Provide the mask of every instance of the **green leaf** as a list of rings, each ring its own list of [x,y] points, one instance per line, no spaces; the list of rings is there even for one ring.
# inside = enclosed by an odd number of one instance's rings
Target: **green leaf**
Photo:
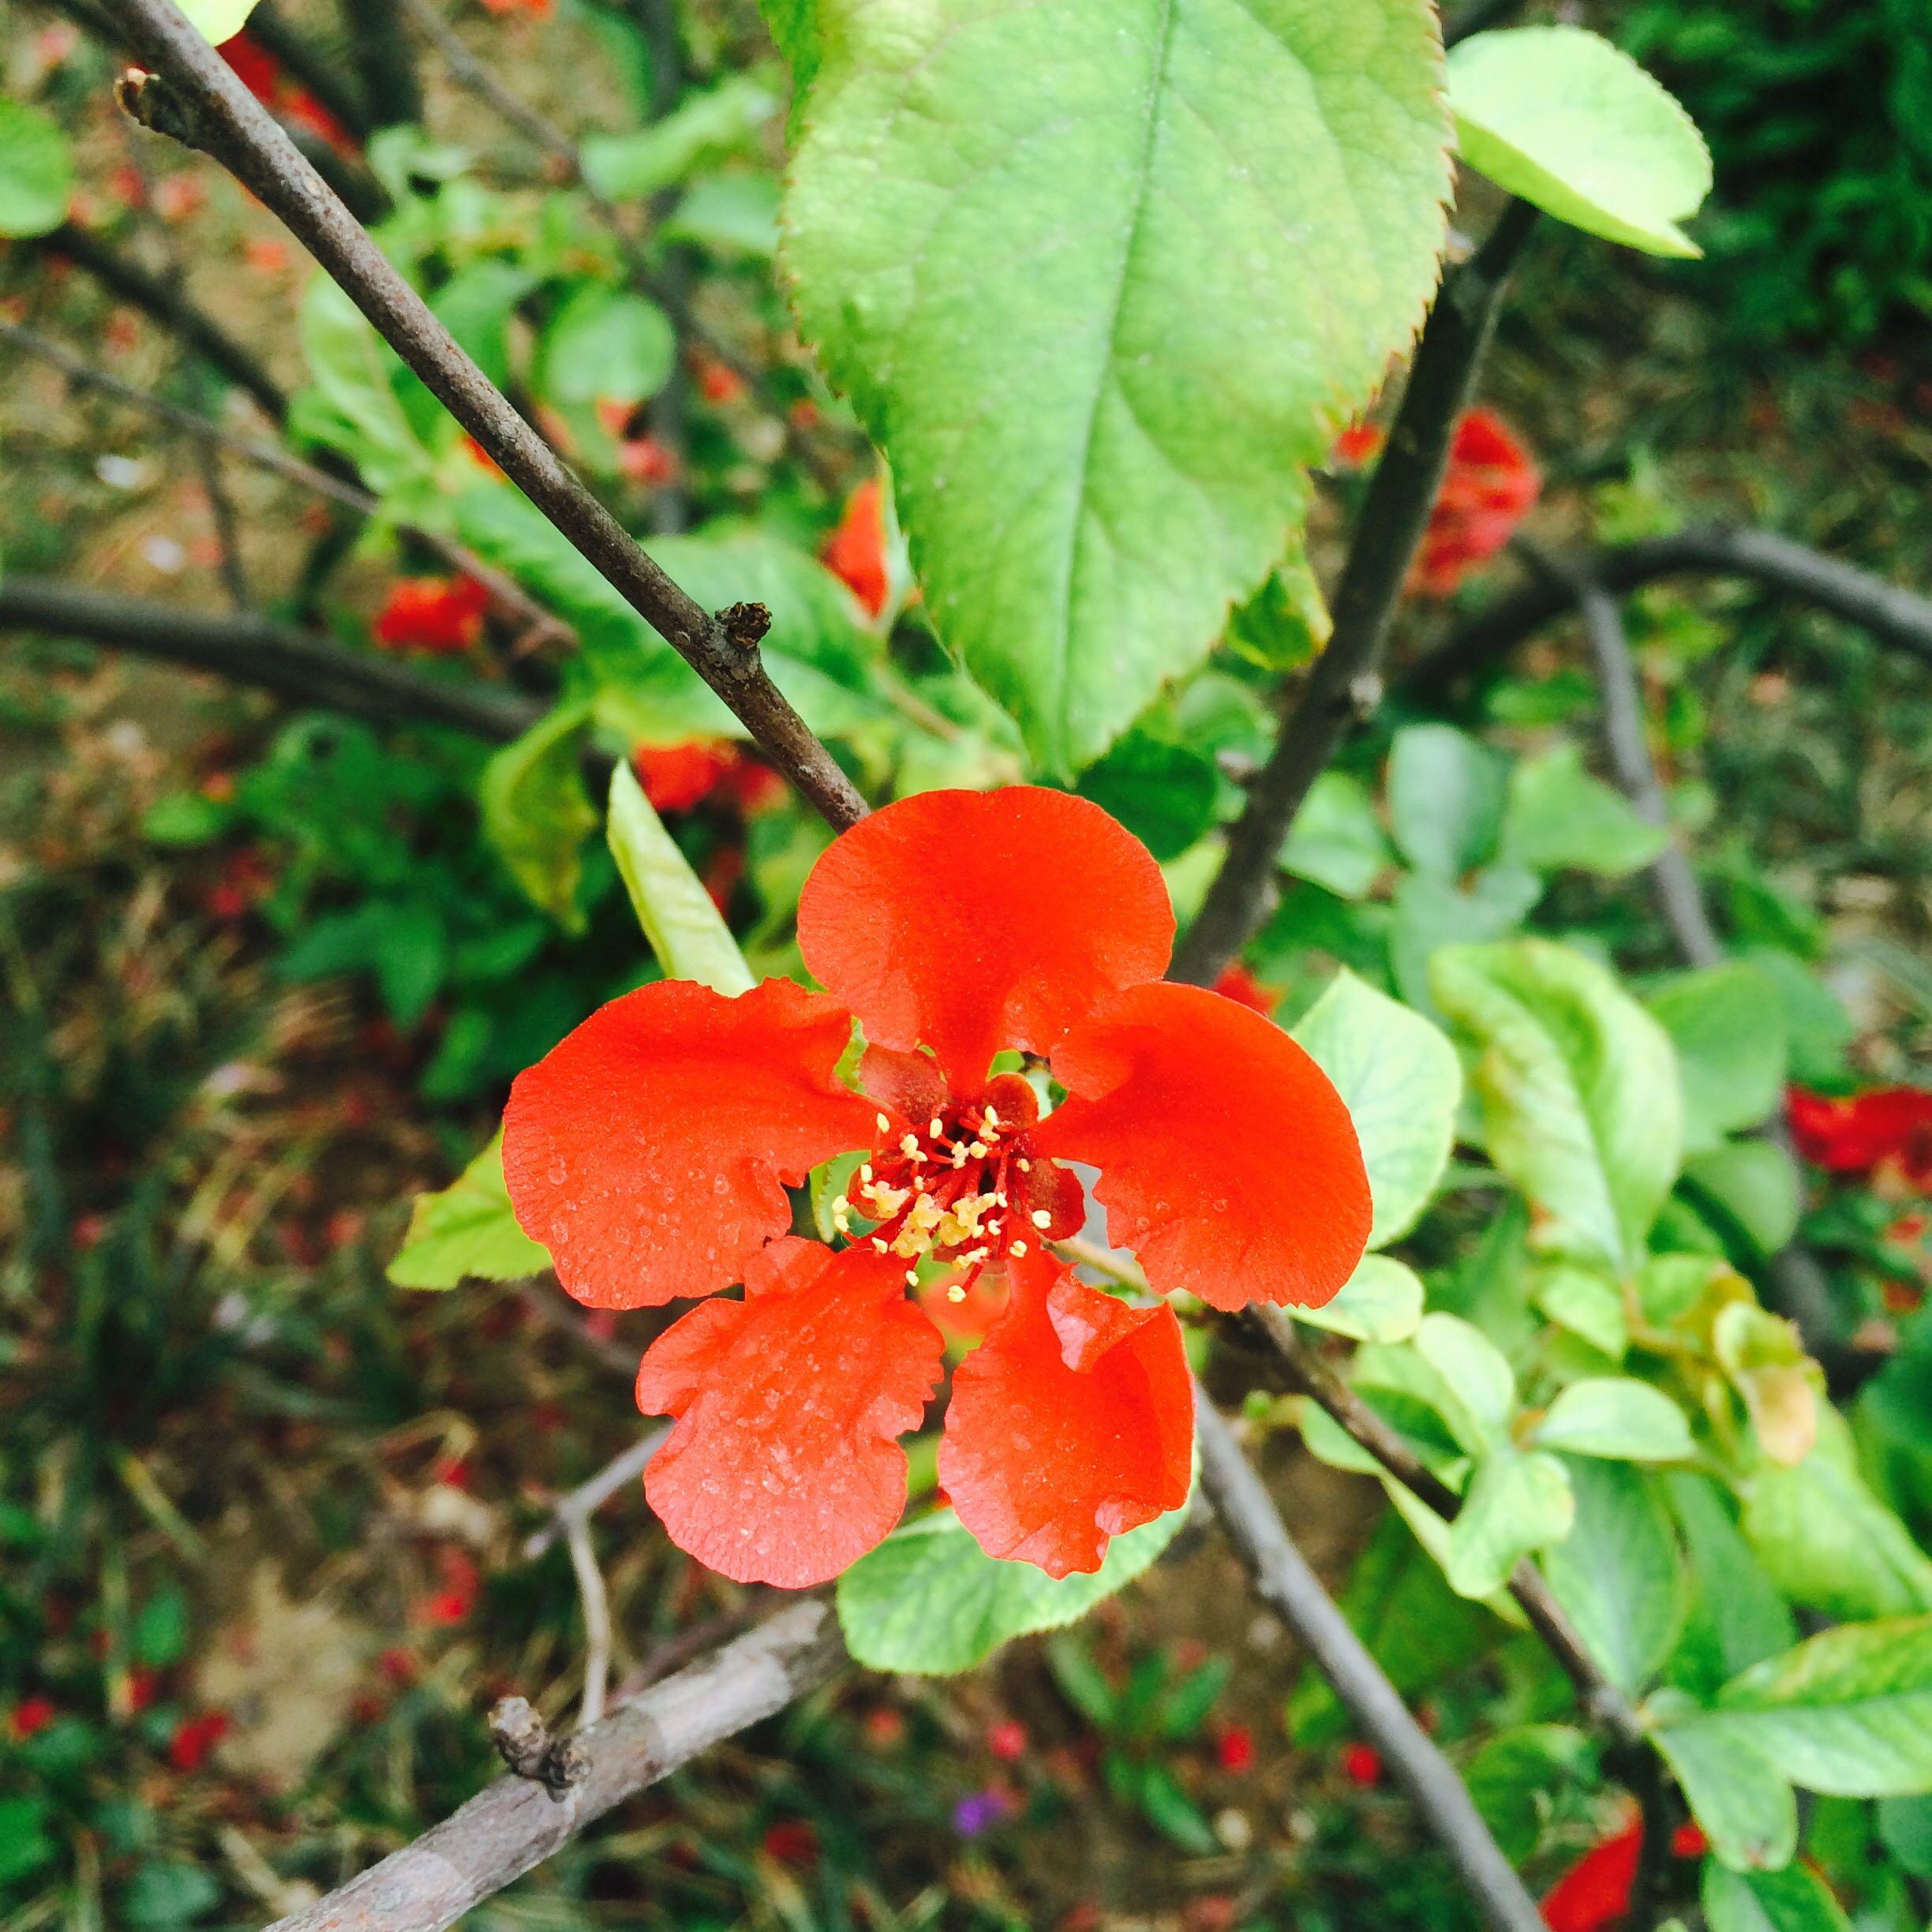
[[[1552,1793],[1559,1784],[1590,1782],[1593,1754],[1587,1737],[1572,1726],[1537,1724],[1520,1725],[1495,1733],[1477,1750],[1462,1770],[1470,1795],[1504,1855],[1512,1863],[1523,1863],[1535,1852],[1552,1806]]]
[[[1725,1865],[1743,1871],[1776,1870],[1788,1865],[1795,1852],[1798,1831],[1797,1799],[1792,1785],[1764,1754],[1720,1723],[1713,1723],[1683,1694],[1663,1690],[1649,1700],[1644,1713],[1655,1743],[1676,1777],[1694,1817],[1709,1838],[1713,1854]]]
[[[1859,1473],[1849,1433],[1841,1418],[1827,1406],[1819,1414],[1819,1445],[1796,1466],[1785,1469],[1768,1461],[1751,1474],[1746,1488],[1742,1526],[1748,1541],[1773,1581],[1794,1601],[1839,1618],[1894,1617],[1932,1609],[1932,1563],[1918,1548],[1902,1521],[1874,1495]]]
[[[417,1196],[404,1243],[387,1269],[388,1280],[399,1287],[422,1290],[447,1290],[471,1277],[494,1281],[519,1280],[541,1272],[552,1265],[547,1249],[523,1234],[511,1210],[504,1176],[500,1129],[447,1189]]]
[[[1642,818],[1619,792],[1585,770],[1580,747],[1567,743],[1519,763],[1510,774],[1507,807],[1502,829],[1501,849],[1505,859],[1538,873],[1574,869],[1609,878],[1623,877],[1652,863],[1668,844],[1668,834]]]
[[[492,755],[484,770],[480,788],[481,816],[485,834],[530,900],[571,933],[581,932],[586,921],[575,900],[582,874],[583,841],[597,826],[597,814],[584,784],[580,759],[589,718],[586,706],[573,702],[560,706],[513,743]]]
[[[1669,1669],[1672,1679],[1703,1701],[1750,1665],[1792,1646],[1799,1638],[1792,1612],[1734,1522],[1725,1494],[1711,1478],[1676,1470],[1664,1476],[1664,1486],[1687,1545],[1694,1591],[1689,1623]]]
[[[1825,1631],[1784,1653],[1754,1664],[1724,1688],[1713,1717],[1760,1751],[1792,1781],[1825,1794],[1851,1797],[1909,1795],[1932,1792],[1932,1616],[1850,1625]]]
[[[672,113],[636,131],[620,135],[592,135],[581,144],[585,178],[593,189],[610,200],[642,199],[690,175],[695,170],[753,145],[759,133],[777,114],[783,102],[762,80],[743,73],[732,76],[710,89],[689,95]]]
[[[185,0],[181,9],[191,24],[217,47],[242,30],[254,9],[256,0]]]
[[[1440,1385],[1436,1402],[1459,1444],[1473,1456],[1485,1454],[1504,1443],[1518,1407],[1516,1383],[1507,1360],[1487,1335],[1466,1320],[1443,1312],[1425,1316],[1414,1338],[1414,1350],[1434,1372]]]
[[[167,1669],[180,1662],[187,1654],[189,1641],[189,1619],[186,1597],[180,1589],[170,1586],[158,1591],[143,1604],[135,1619],[132,1635],[134,1653],[140,1664],[156,1669]]]
[[[1602,1461],[1566,1458],[1564,1466],[1575,1503],[1575,1522],[1568,1536],[1546,1552],[1542,1560],[1552,1589],[1610,1681],[1633,1698],[1661,1666],[1677,1640],[1687,1610],[1687,1578],[1673,1526],[1654,1483],[1641,1470]]]
[[[1906,1870],[1921,1878],[1932,1876],[1932,1794],[1881,1799],[1877,1806],[1877,1821],[1880,1836],[1886,1848]]]
[[[1807,1356],[1795,1325],[1749,1302],[1738,1300],[1719,1309],[1713,1324],[1712,1343],[1718,1362],[1745,1402],[1759,1445],[1774,1462],[1790,1467],[1800,1464],[1810,1455],[1818,1439],[1823,1395],[1822,1373]]]
[[[32,1875],[57,1857],[58,1849],[46,1830],[51,1808],[47,1800],[37,1797],[0,1798],[0,1888],[12,1887]]]
[[[1142,1765],[1137,1796],[1140,1810],[1163,1835],[1185,1851],[1204,1855],[1219,1852],[1221,1846],[1197,1807],[1181,1791],[1166,1768],[1157,1762]]]
[[[555,402],[581,405],[604,400],[631,405],[661,390],[676,366],[676,338],[669,319],[656,304],[632,292],[592,283],[579,286],[563,302],[544,335],[539,379],[545,394]]]
[[[1575,1503],[1564,1466],[1554,1457],[1539,1451],[1522,1452],[1504,1443],[1479,1461],[1461,1508],[1450,1526],[1446,1574],[1452,1588],[1464,1597],[1477,1599],[1490,1597],[1503,1588],[1518,1561],[1530,1552],[1561,1541],[1571,1530]]]
[[[221,1900],[222,1887],[214,1877],[200,1866],[182,1860],[155,1859],[140,1866],[121,1896],[121,1920],[131,1932],[176,1932],[203,1918]]]
[[[667,978],[696,981],[730,998],[750,990],[756,981],[715,904],[649,802],[627,762],[620,762],[613,773],[608,798],[607,838],[638,921]]]
[[[1681,1129],[1674,1054],[1664,1032],[1600,964],[1555,942],[1529,939],[1506,943],[1444,948],[1434,956],[1429,974],[1436,1002],[1479,1050],[1473,1076],[1490,1158],[1522,1191],[1541,1218],[1533,1238],[1543,1250],[1628,1274],[1641,1259],[1647,1233],[1679,1170]]]
[[[297,417],[301,430],[350,458],[370,489],[384,500],[433,487],[435,461],[415,432],[390,377],[402,366],[346,294],[328,275],[317,272],[303,294],[299,331],[312,384],[298,399]]]
[[[499,388],[512,386],[508,329],[518,305],[539,285],[541,278],[533,270],[496,256],[471,262],[457,271],[429,299],[431,309]]]
[[[1397,845],[1417,870],[1453,881],[1481,864],[1493,854],[1502,822],[1507,770],[1501,759],[1487,747],[1449,725],[1430,724],[1408,727],[1395,734],[1387,770],[1387,791],[1392,830]]]
[[[1337,1297],[1321,1308],[1290,1307],[1286,1312],[1308,1324],[1359,1340],[1392,1343],[1405,1341],[1414,1335],[1422,1319],[1425,1294],[1423,1282],[1407,1265],[1391,1257],[1372,1253],[1365,1256]]]
[[[1758,1125],[1775,1113],[1781,1102],[1787,1069],[1786,1036],[1782,1008],[1774,987],[1755,966],[1740,960],[1675,976],[1647,995],[1645,1004],[1668,1033],[1676,1050],[1684,1103],[1685,1146],[1692,1153],[1716,1149],[1728,1134]]]
[[[1301,668],[1317,656],[1332,635],[1333,620],[1305,547],[1297,544],[1255,594],[1231,614],[1223,640],[1232,651],[1260,668],[1278,673]]]
[[[819,62],[801,115],[781,243],[803,330],[890,461],[913,558],[937,632],[1020,724],[1036,764],[1061,776],[1091,763],[1170,678],[1196,662],[1287,552],[1309,499],[1305,473],[1412,337],[1436,277],[1447,174],[1437,25],[1425,0],[1357,0],[1340,15],[1328,0],[1050,0],[1039,6],[987,8],[977,0],[819,0]]]
[[[1679,1408],[1664,1393],[1646,1383],[1627,1377],[1596,1377],[1577,1380],[1557,1395],[1530,1438],[1539,1447],[1581,1456],[1638,1462],[1672,1462],[1688,1459],[1696,1453],[1689,1425]]]
[[[24,238],[46,234],[66,221],[75,184],[72,148],[62,128],[50,117],[17,101],[0,99],[0,237]]]
[[[1732,1870],[1716,1860],[1706,1860],[1702,1884],[1702,1900],[1709,1932],[1851,1932],[1851,1923],[1823,1880],[1806,1866],[1793,1864],[1777,1871],[1747,1874]]]
[[[1802,1212],[1802,1181],[1795,1163],[1784,1148],[1766,1140],[1728,1142],[1710,1151],[1692,1155],[1685,1163],[1684,1176],[1702,1211],[1719,1211],[1745,1236],[1762,1256],[1769,1257],[1782,1250],[1795,1236]]]
[[[738,173],[708,176],[693,183],[657,230],[665,241],[693,242],[716,255],[751,256],[768,260],[775,256],[778,243],[779,185],[774,178],[763,173]]]
[[[1348,1109],[1361,1142],[1374,1204],[1370,1249],[1384,1247],[1412,1229],[1440,1181],[1451,1149],[1463,1081],[1455,1048],[1434,1024],[1343,969],[1291,1032],[1334,1084]]]
[[[1543,884],[1537,874],[1512,865],[1496,865],[1477,874],[1466,888],[1428,873],[1411,872],[1399,878],[1393,895],[1394,919],[1388,954],[1398,991],[1405,1001],[1433,1015],[1440,1011],[1430,990],[1429,968],[1436,953],[1447,945],[1499,940],[1515,932],[1542,895]]]
[[[1392,854],[1369,794],[1361,781],[1346,773],[1331,770],[1323,773],[1311,788],[1281,852],[1279,863],[1286,872],[1324,887],[1345,900],[1364,897],[1391,862]]]
[[[1536,1306],[1555,1324],[1581,1338],[1612,1361],[1621,1361],[1629,1346],[1628,1315],[1621,1292],[1612,1281],[1579,1268],[1557,1267],[1539,1276],[1533,1294]]]
[[[1459,44],[1449,61],[1449,84],[1462,159],[1500,186],[1583,230],[1653,254],[1694,257],[1701,252],[1678,225],[1697,212],[1713,185],[1710,156],[1694,125],[1676,101],[1629,57],[1600,37],[1578,27],[1529,27],[1477,35]]]
[[[1054,1579],[1029,1563],[1000,1561],[987,1556],[949,1510],[901,1528],[841,1575],[837,1589],[837,1609],[846,1643],[855,1659],[872,1668],[923,1674],[952,1674],[972,1668],[1013,1637],[1070,1624],[1150,1567],[1178,1532],[1188,1513],[1185,1505],[1112,1541],[1099,1571]]]

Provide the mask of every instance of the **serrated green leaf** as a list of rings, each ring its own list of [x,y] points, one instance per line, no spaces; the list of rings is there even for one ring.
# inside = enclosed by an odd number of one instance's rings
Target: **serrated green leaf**
[[[1604,967],[1553,942],[1528,939],[1494,945],[1443,948],[1431,961],[1430,981],[1437,1003],[1479,1050],[1473,1075],[1489,1155],[1541,1214],[1533,1239],[1543,1250],[1628,1274],[1643,1256],[1645,1237],[1679,1170],[1682,1132],[1675,1058],[1668,1035]]]
[[[1563,1464],[1574,1500],[1576,1519],[1569,1535],[1545,1552],[1542,1560],[1551,1587],[1608,1677],[1628,1695],[1634,1696],[1661,1666],[1681,1632],[1688,1604],[1687,1579],[1673,1527],[1655,1484],[1640,1470],[1597,1460],[1566,1456]]]
[[[1538,1447],[1581,1456],[1638,1462],[1670,1462],[1689,1459],[1696,1451],[1687,1418],[1670,1397],[1649,1384],[1629,1377],[1591,1377],[1576,1381],[1559,1392],[1530,1434]]]
[[[1784,1653],[1752,1666],[1723,1689],[1712,1717],[1758,1750],[1788,1777],[1811,1790],[1845,1797],[1905,1796],[1932,1791],[1932,1616],[1850,1625],[1823,1632]]]
[[[1384,1255],[1366,1254],[1339,1294],[1324,1306],[1315,1309],[1290,1306],[1286,1313],[1312,1326],[1362,1341],[1396,1343],[1413,1337],[1422,1319],[1425,1297],[1424,1283],[1406,1264]]]
[[[1451,1149],[1462,1085],[1460,1065],[1452,1045],[1433,1024],[1343,969],[1292,1031],[1292,1035],[1326,1073],[1347,1106],[1361,1145],[1374,1204],[1370,1249],[1384,1247],[1413,1228],[1440,1181]]]
[[[1396,733],[1387,767],[1387,788],[1391,826],[1396,844],[1417,870],[1452,882],[1485,863],[1495,852],[1504,804],[1507,773],[1503,760],[1486,746],[1449,725],[1428,724],[1408,727]]]
[[[1449,63],[1449,85],[1462,159],[1499,185],[1585,231],[1660,256],[1695,256],[1701,252],[1678,225],[1697,212],[1713,185],[1709,154],[1693,122],[1675,99],[1628,56],[1595,34],[1574,26],[1523,27],[1473,36],[1456,47]]]
[[[1608,878],[1621,878],[1653,862],[1668,844],[1668,834],[1641,818],[1619,792],[1585,770],[1580,747],[1567,743],[1518,764],[1511,773],[1501,837],[1501,850],[1505,859],[1537,872],[1578,870]]]
[[[988,8],[971,0],[819,0],[818,61],[792,169],[782,246],[804,331],[889,459],[927,610],[941,637],[1020,725],[1036,764],[1062,776],[1092,762],[1170,677],[1196,664],[1285,553],[1309,501],[1306,474],[1414,331],[1436,275],[1447,178],[1437,24],[1425,0],[1051,0],[1027,8]]]
[[[1188,1513],[1185,1505],[1113,1540],[1099,1571],[1054,1579],[1032,1564],[988,1557],[949,1510],[903,1527],[844,1572],[837,1582],[837,1601],[841,1629],[854,1659],[875,1669],[946,1676],[972,1668],[1013,1637],[1070,1624],[1148,1568],[1176,1535]]]
[[[74,185],[74,167],[70,142],[59,124],[42,112],[17,101],[0,99],[0,237],[24,238],[47,234],[66,219]]]
[[[1702,1883],[1702,1900],[1709,1932],[1851,1932],[1851,1923],[1823,1880],[1804,1865],[1792,1864],[1778,1871],[1747,1874],[1735,1871],[1714,1859],[1706,1861]]]
[[[1775,988],[1757,967],[1737,961],[1676,976],[1647,994],[1645,1004],[1670,1035],[1676,1051],[1684,1102],[1685,1144],[1690,1152],[1707,1151],[1720,1146],[1727,1135],[1758,1125],[1775,1113],[1781,1102],[1787,1072],[1786,1034],[1782,1008]]]
[[[1792,1785],[1763,1754],[1721,1724],[1713,1724],[1690,1700],[1678,1693],[1661,1692],[1648,1702],[1645,1714],[1652,1736],[1677,1778],[1694,1816],[1707,1836],[1714,1855],[1731,1868],[1743,1871],[1778,1870],[1788,1864],[1795,1852],[1798,1828],[1796,1796]]]
[[[713,901],[653,810],[627,762],[620,762],[612,777],[606,835],[634,910],[666,977],[695,981],[730,998],[748,991],[756,983],[735,939]]]
[[[1333,619],[1304,546],[1297,544],[1253,596],[1231,614],[1223,641],[1237,655],[1262,668],[1278,673],[1301,668],[1320,653],[1333,635]]]
[[[478,792],[484,832],[527,897],[571,933],[582,931],[585,919],[576,903],[584,840],[597,828],[597,814],[584,784],[580,761],[590,715],[585,704],[574,702],[560,706],[522,736],[492,755],[485,769]]]
[[[1533,1552],[1559,1542],[1571,1531],[1575,1503],[1565,1468],[1555,1457],[1537,1451],[1522,1452],[1503,1443],[1478,1461],[1461,1508],[1449,1527],[1446,1575],[1458,1594],[1477,1600],[1503,1590],[1518,1562]]]
[[[512,1211],[504,1176],[500,1129],[451,1185],[439,1192],[417,1196],[405,1241],[387,1271],[389,1281],[400,1287],[423,1290],[450,1289],[470,1277],[495,1281],[521,1279],[541,1272],[551,1266],[548,1249],[522,1233]]]

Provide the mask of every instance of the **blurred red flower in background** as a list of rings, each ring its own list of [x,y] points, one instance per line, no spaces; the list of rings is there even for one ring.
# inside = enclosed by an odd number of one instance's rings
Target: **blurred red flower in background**
[[[1916,1190],[1932,1189],[1932,1090],[1898,1086],[1871,1090],[1854,1096],[1837,1099],[1794,1087],[1787,1091],[1787,1114],[1795,1145],[1806,1160],[1830,1172],[1863,1176],[1882,1170],[1895,1172]]]
[[[178,1771],[189,1773],[200,1769],[215,1746],[229,1732],[232,1723],[226,1713],[216,1710],[183,1721],[177,1726],[167,1745],[168,1762]]]
[[[403,578],[395,584],[372,627],[375,639],[384,646],[396,650],[415,650],[433,654],[451,654],[473,647],[481,638],[489,597],[481,586],[466,577]]]
[[[820,554],[827,568],[845,583],[871,616],[878,617],[885,608],[889,593],[889,578],[886,551],[883,489],[879,481],[874,477],[859,484],[848,496],[840,522],[826,539]]]
[[[1412,588],[1425,597],[1445,597],[1455,593],[1474,567],[1502,550],[1540,496],[1542,479],[1532,457],[1500,418],[1489,410],[1478,408],[1466,413],[1458,425],[1443,486],[1433,508],[1412,580]]]
[[[274,56],[244,32],[223,43],[218,51],[251,92],[271,110],[319,136],[341,152],[355,153],[358,147],[353,136],[309,92],[287,77]]]

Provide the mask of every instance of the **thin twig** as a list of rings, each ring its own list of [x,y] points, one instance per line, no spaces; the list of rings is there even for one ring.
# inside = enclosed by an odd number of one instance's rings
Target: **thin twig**
[[[670,1432],[668,1424],[651,1431],[607,1464],[586,1481],[556,1502],[546,1522],[526,1541],[522,1554],[530,1561],[545,1554],[561,1537],[568,1536],[575,1526],[584,1523],[610,1498],[639,1479],[647,1464]]]
[[[578,1728],[587,1730],[600,1720],[604,1713],[611,1658],[612,1636],[608,1593],[590,1541],[587,1523],[581,1517],[569,1522],[565,1536],[583,1610],[586,1634],[586,1657]]]
[[[215,615],[26,577],[0,577],[0,630],[22,630],[115,647],[257,687],[296,705],[334,710],[389,727],[436,724],[454,727],[493,743],[507,743],[541,720],[548,708],[543,702],[503,687],[444,680],[370,653],[349,650],[328,640],[260,616]]]
[[[381,507],[374,494],[279,447],[235,434],[210,419],[95,367],[59,344],[0,316],[0,340],[6,340],[58,369],[70,380],[154,414],[187,433],[366,517],[376,515]],[[549,642],[575,649],[578,639],[574,628],[538,604],[512,579],[462,545],[440,534],[403,522],[395,526],[397,534],[432,553],[451,569],[481,584],[504,616],[519,627],[521,647]]]
[[[608,1810],[716,1743],[772,1715],[829,1678],[844,1655],[829,1604],[816,1597],[792,1602],[707,1659],[658,1683],[569,1740],[582,1751],[582,1775],[559,1802],[541,1784],[512,1773],[498,1779],[438,1825],[309,1908],[277,1921],[270,1932],[442,1932],[474,1907],[553,1854]]]
[[[197,353],[249,395],[278,422],[286,415],[287,396],[256,357],[199,306],[81,226],[69,221],[27,244],[43,255],[68,260],[99,282],[112,294],[175,333]]]
[[[1225,859],[1170,971],[1174,979],[1210,986],[1244,949],[1271,908],[1279,854],[1302,801],[1351,724],[1373,713],[1381,698],[1380,665],[1388,632],[1443,481],[1455,426],[1469,403],[1514,263],[1537,218],[1529,203],[1512,202],[1480,251],[1448,276],[1421,336],[1400,410],[1372,482],[1334,601],[1334,635],[1314,665],[1230,836]]]
[[[1547,1932],[1537,1908],[1500,1848],[1455,1769],[1421,1728],[1294,1544],[1264,1485],[1204,1391],[1196,1389],[1196,1432],[1201,1452],[1201,1484],[1265,1602],[1307,1650],[1354,1720],[1416,1805],[1419,1817],[1447,1854],[1493,1932]]]
[[[1788,593],[1871,632],[1876,637],[1932,665],[1932,599],[1776,533],[1744,527],[1713,525],[1593,551],[1578,564],[1607,592],[1625,594],[1661,579],[1680,576],[1739,578]],[[1566,586],[1544,578],[1500,599],[1417,661],[1401,680],[1405,692],[1432,698],[1498,661],[1540,628],[1571,613],[1574,601]]]
[[[562,534],[687,661],[739,720],[773,763],[838,828],[856,822],[867,809],[856,788],[765,672],[753,623],[730,626],[700,606],[653,562],[495,388],[171,0],[121,0],[122,19],[152,73],[125,77],[118,90],[124,106],[144,122],[215,155],[285,223],[406,363]]]

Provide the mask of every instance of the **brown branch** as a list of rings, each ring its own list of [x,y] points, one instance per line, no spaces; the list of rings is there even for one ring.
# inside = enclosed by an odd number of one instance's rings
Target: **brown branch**
[[[1481,250],[1448,276],[1421,338],[1402,405],[1370,488],[1335,598],[1333,636],[1312,668],[1267,762],[1250,787],[1245,810],[1230,835],[1224,860],[1170,971],[1172,979],[1210,986],[1240,953],[1271,910],[1279,854],[1301,804],[1351,724],[1372,713],[1381,699],[1380,666],[1387,635],[1443,481],[1455,426],[1469,403],[1514,263],[1537,218],[1529,203],[1513,201]]]
[[[331,710],[388,726],[425,724],[451,726],[494,743],[507,743],[542,719],[548,706],[506,687],[441,679],[260,616],[212,615],[26,577],[0,578],[0,630],[21,630],[114,647],[257,687],[297,705]]]
[[[769,758],[836,827],[849,826],[866,813],[864,802],[827,751],[769,680],[758,652],[735,647],[716,617],[698,605],[644,552],[499,392],[171,0],[120,0],[125,27],[153,73],[125,77],[119,90],[124,107],[144,123],[213,155],[289,227],[395,350],[519,489],[722,699]]]
[[[668,1424],[650,1431],[576,1488],[556,1500],[547,1522],[526,1539],[522,1553],[530,1561],[545,1554],[556,1542],[586,1523],[591,1515],[612,1496],[639,1479],[647,1465],[671,1432]]]
[[[235,434],[204,416],[95,367],[59,344],[0,316],[0,338],[48,363],[74,382],[153,414],[185,432],[366,517],[378,513],[380,502],[371,492],[279,448]],[[504,617],[519,627],[522,644],[550,642],[575,648],[578,640],[575,630],[541,606],[508,576],[456,541],[410,524],[395,525],[396,534],[434,554],[450,568],[481,583]]]
[[[582,1774],[555,1800],[541,1782],[511,1773],[497,1780],[440,1824],[313,1905],[277,1921],[270,1932],[438,1932],[567,1844],[596,1819],[713,1745],[778,1711],[829,1678],[843,1657],[830,1605],[816,1597],[793,1601],[706,1660],[655,1684],[571,1739],[582,1760]]]
[[[197,305],[79,224],[69,221],[26,245],[45,255],[67,260],[100,283],[110,292],[170,330],[229,380],[251,395],[278,422],[286,417],[288,397],[256,356]]]
[[[1326,1592],[1290,1536],[1263,1482],[1240,1448],[1229,1426],[1196,1387],[1196,1432],[1201,1452],[1201,1484],[1264,1600],[1305,1649],[1354,1719],[1365,1739],[1377,1750],[1452,1863],[1493,1932],[1546,1932],[1543,1920],[1452,1767],[1413,1717],[1387,1677]]]
[[[1608,593],[1627,593],[1661,580],[1679,576],[1737,578],[1785,593],[1871,632],[1879,640],[1932,664],[1932,599],[1771,531],[1712,525],[1597,550],[1574,564]],[[1543,627],[1571,613],[1575,603],[1566,584],[1544,578],[1497,601],[1417,662],[1401,680],[1405,692],[1434,698],[1497,661]]]

